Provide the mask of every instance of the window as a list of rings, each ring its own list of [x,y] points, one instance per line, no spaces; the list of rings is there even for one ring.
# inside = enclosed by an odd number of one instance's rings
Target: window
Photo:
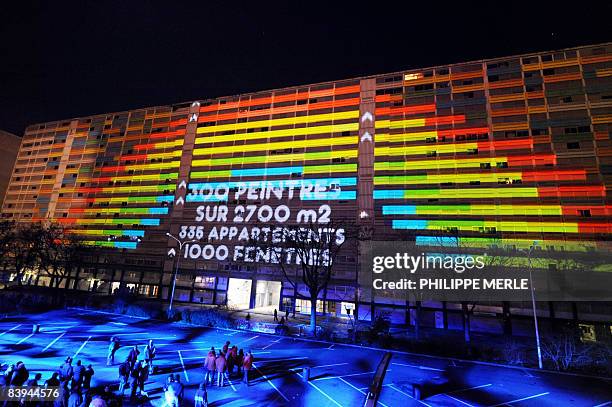
[[[585,210],[580,210],[578,211],[581,217],[591,217],[591,211],[588,209],[583,209]]]

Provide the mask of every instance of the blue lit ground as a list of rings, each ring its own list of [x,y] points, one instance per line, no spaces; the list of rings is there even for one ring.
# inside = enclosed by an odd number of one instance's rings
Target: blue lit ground
[[[246,387],[235,377],[231,386],[209,388],[210,406],[252,406],[277,405],[308,406],[360,406],[375,369],[382,355],[381,351],[242,332],[199,328],[86,311],[71,310],[0,320],[0,362],[24,361],[31,372],[41,372],[45,380],[67,355],[93,364],[95,370],[94,385],[116,382],[117,368],[104,366],[109,335],[120,335],[124,345],[144,345],[149,338],[155,339],[159,352],[158,365],[162,372],[151,377],[146,387],[155,406],[161,406],[161,385],[170,372],[179,373],[187,386],[186,405],[191,405],[195,388],[203,378],[201,367],[203,358],[212,345],[218,349],[227,340],[255,353],[257,369],[250,387]],[[380,401],[381,406],[491,406],[495,405],[580,406],[612,405],[612,381],[510,368],[395,353],[391,362]],[[407,385],[414,382],[425,383],[424,401],[416,401],[410,397]],[[301,379],[301,369],[310,365],[312,380],[306,384]],[[43,332],[31,336],[31,325],[35,320],[41,324]],[[124,360],[128,350],[127,346],[119,350],[116,360]]]

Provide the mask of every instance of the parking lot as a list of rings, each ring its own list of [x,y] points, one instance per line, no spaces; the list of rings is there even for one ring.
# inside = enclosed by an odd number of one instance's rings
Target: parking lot
[[[150,376],[146,386],[152,405],[162,406],[162,386],[169,373],[180,373],[186,386],[186,405],[192,405],[194,392],[203,378],[202,363],[211,345],[219,350],[227,340],[241,348],[252,351],[255,356],[253,379],[248,387],[235,376],[225,388],[209,387],[210,406],[290,405],[295,406],[361,406],[383,352],[379,350],[247,332],[188,326],[92,311],[72,309],[72,310],[0,319],[0,361],[7,363],[24,362],[31,373],[41,372],[46,380],[68,355],[94,366],[93,386],[117,382],[117,366],[109,367],[105,365],[108,342],[111,335],[119,335],[123,346],[117,353],[116,361],[124,360],[131,345],[139,345],[142,349],[149,339],[153,339],[158,349],[157,365],[160,373]],[[379,403],[382,407],[403,406],[527,406],[612,406],[612,381],[608,380],[484,364],[394,352],[388,369]],[[412,399],[411,385],[419,382],[423,389],[423,400]],[[302,367],[311,367],[310,381],[302,381]],[[41,323],[41,333],[32,334],[32,323]]]

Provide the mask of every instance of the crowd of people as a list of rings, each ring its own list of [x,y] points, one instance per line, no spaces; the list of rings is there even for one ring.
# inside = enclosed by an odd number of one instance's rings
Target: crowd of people
[[[243,349],[239,350],[236,345],[230,347],[230,341],[226,341],[219,352],[213,346],[209,351],[204,361],[204,380],[199,386],[194,397],[194,407],[204,407],[208,406],[208,401],[207,386],[216,384],[219,387],[224,387],[226,383],[230,381],[233,376],[241,376],[244,383],[248,386],[250,372],[253,367],[254,357],[251,351],[245,353]],[[165,407],[176,407],[183,406],[183,401],[184,389],[179,374],[171,374],[168,378],[164,390]]]
[[[96,372],[91,364],[85,366],[80,359],[73,363],[73,357],[67,357],[55,372],[42,383],[42,373],[37,373],[31,378],[30,373],[23,362],[3,366],[0,378],[0,388],[3,392],[11,387],[26,386],[33,388],[57,389],[58,396],[52,400],[27,398],[10,403],[0,403],[0,407],[15,405],[67,407],[113,407],[122,405],[128,389],[130,402],[140,403],[149,397],[144,388],[150,374],[155,374],[154,361],[158,352],[152,339],[144,348],[143,357],[139,358],[141,353],[137,345],[131,347],[124,361],[118,364],[118,391],[114,393],[109,385],[101,389],[92,389],[92,378]],[[229,340],[218,351],[212,346],[203,362],[204,380],[199,386],[194,397],[194,407],[208,407],[207,386],[216,385],[223,388],[233,377],[242,377],[242,381],[248,386],[250,373],[253,368],[254,356],[250,350],[246,352],[235,345],[232,346]],[[170,374],[164,386],[164,405],[168,407],[184,406],[184,389],[180,374]],[[107,357],[107,366],[114,366],[116,353],[121,347],[121,340],[115,336],[110,339]]]
[[[111,407],[119,404],[113,402],[112,391],[107,387],[101,392],[94,391],[91,386],[92,378],[95,372],[91,364],[84,366],[81,360],[77,360],[73,367],[73,358],[67,357],[64,362],[48,379],[42,382],[42,373],[36,373],[30,379],[30,372],[22,361],[12,364],[3,365],[0,380],[0,387],[4,396],[4,406],[14,405],[72,407],[103,406]],[[20,398],[8,397],[9,389],[23,386],[32,389],[41,388],[50,390],[49,397],[41,398],[41,393],[34,391]]]

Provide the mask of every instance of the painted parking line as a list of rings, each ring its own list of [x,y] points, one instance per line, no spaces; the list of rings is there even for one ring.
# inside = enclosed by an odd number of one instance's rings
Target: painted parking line
[[[426,370],[443,372],[446,370],[442,369],[435,368],[419,365],[415,365],[399,363],[390,363],[393,365],[408,367],[415,368],[423,370]]]
[[[27,336],[23,338],[15,344],[20,344],[22,343],[34,335],[34,333],[32,333]]]
[[[21,324],[19,324],[15,326],[8,330],[1,333],[0,332],[0,337],[16,329],[17,329],[23,325]]]
[[[184,361],[180,350],[179,349],[178,354],[183,370],[183,372],[185,376],[186,381],[189,382],[189,377],[187,371],[185,367]]]
[[[420,400],[416,399],[410,395],[402,391],[391,384],[389,384],[385,386],[388,387],[408,397],[413,400],[417,401],[419,403],[424,405],[428,407],[433,407],[428,404]]]
[[[518,402],[528,400],[547,395],[549,394],[549,392],[546,392],[542,393],[526,397],[512,400],[497,404],[489,406],[490,407],[496,407],[509,404]]]
[[[610,406],[612,405],[612,401],[607,401],[609,402],[606,402],[599,404],[593,407],[603,407]]]
[[[274,384],[271,380],[269,380],[267,376],[260,371],[254,363],[251,365],[260,373],[261,377],[263,377],[281,396],[286,402],[289,402],[289,400]]]
[[[233,344],[236,345],[241,344],[247,342],[248,342],[255,339],[259,337],[259,335],[256,335],[248,339],[235,343]]]
[[[364,391],[358,388],[343,378],[341,377],[339,377],[339,381],[340,380],[346,384],[364,395],[366,395],[368,394]],[[376,403],[384,407],[388,407],[386,404],[379,401]]]
[[[63,332],[45,347],[42,351],[43,352],[44,352],[52,346],[66,334],[66,332]]]
[[[78,355],[86,345],[92,337],[93,336],[89,336],[88,339],[83,342],[83,343],[72,357],[73,359],[77,357]]]
[[[340,404],[334,399],[317,386],[313,383],[310,381],[308,381],[309,384],[318,391],[322,394],[334,404],[338,406],[338,407],[342,407],[342,405]]]
[[[280,338],[276,340],[271,342],[271,343],[260,349],[264,350],[271,346],[272,345],[277,343],[281,341],[283,339],[281,338]]]

